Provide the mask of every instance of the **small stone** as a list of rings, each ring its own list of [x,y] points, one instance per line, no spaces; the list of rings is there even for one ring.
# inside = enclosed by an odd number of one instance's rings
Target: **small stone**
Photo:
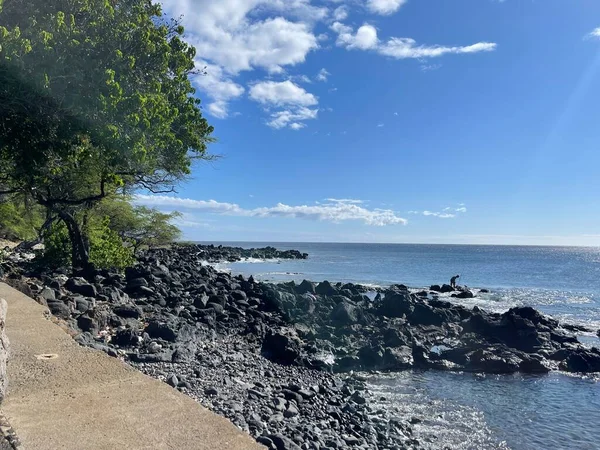
[[[283,413],[286,418],[290,418],[295,416],[299,414],[299,412],[296,406],[292,403],[290,403],[286,410]]]
[[[179,384],[179,380],[175,374],[172,374],[167,377],[167,384],[171,385],[173,387],[177,387]]]
[[[219,395],[219,391],[214,387],[209,387],[204,390],[204,394],[208,396],[215,396]]]

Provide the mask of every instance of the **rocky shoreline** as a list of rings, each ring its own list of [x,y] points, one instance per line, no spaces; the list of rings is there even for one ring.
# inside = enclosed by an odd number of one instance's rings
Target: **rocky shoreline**
[[[189,244],[149,250],[123,275],[109,271],[98,271],[91,279],[71,278],[65,274],[33,272],[24,258],[15,258],[5,263],[6,281],[47,305],[52,313],[70,324],[78,342],[107,352],[187,393],[217,413],[222,414],[271,449],[419,448],[419,444],[411,435],[411,425],[394,419],[392,406],[374,411],[365,380],[354,372],[427,369],[498,373],[544,373],[555,369],[571,372],[600,372],[600,350],[584,348],[573,334],[581,329],[561,324],[529,307],[514,308],[503,314],[490,313],[477,308],[469,309],[438,298],[439,291],[463,298],[475,295],[467,289],[454,291],[448,286],[435,286],[413,295],[404,285],[394,285],[374,293],[361,285],[308,282],[272,284],[223,273],[206,264],[248,258],[304,258],[308,255],[295,251],[280,252],[273,248],[245,250],[240,248]]]

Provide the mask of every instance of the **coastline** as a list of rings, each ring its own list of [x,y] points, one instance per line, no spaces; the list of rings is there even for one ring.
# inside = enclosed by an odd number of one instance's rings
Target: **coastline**
[[[494,373],[545,373],[559,369],[574,372],[600,371],[600,354],[580,346],[573,334],[559,323],[528,308],[514,308],[502,315],[464,307],[440,300],[434,291],[411,293],[403,284],[380,289],[374,298],[365,295],[369,288],[349,283],[310,282],[273,284],[218,271],[203,262],[242,259],[239,250],[191,245],[149,250],[124,276],[108,271],[98,271],[93,280],[70,278],[62,274],[27,273],[26,264],[15,264],[10,273],[14,285],[20,275],[28,276],[19,283],[77,331],[76,341],[124,359],[136,368],[183,391],[272,448],[421,448],[412,434],[412,424],[394,419],[394,406],[372,396],[359,372],[425,369]],[[276,257],[272,248],[250,256]],[[286,257],[298,257],[299,253],[287,253]],[[464,291],[456,291],[456,295],[469,295]],[[415,416],[414,423],[424,420]]]

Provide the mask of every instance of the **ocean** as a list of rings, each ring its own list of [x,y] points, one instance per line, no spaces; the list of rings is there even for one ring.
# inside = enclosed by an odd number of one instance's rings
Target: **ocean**
[[[600,339],[595,333],[600,327],[600,248],[570,247],[448,245],[315,243],[256,243],[224,242],[219,244],[246,247],[274,246],[279,249],[296,249],[309,254],[308,260],[261,261],[253,260],[223,265],[224,269],[272,282],[307,279],[313,281],[351,282],[379,286],[402,283],[415,290],[435,284],[449,283],[451,275],[460,274],[459,284],[491,291],[474,299],[452,300],[470,307],[477,306],[498,312],[520,305],[532,306],[562,321],[586,326],[594,330],[579,336],[580,342],[590,346],[600,346]],[[404,373],[368,376],[372,390],[385,399],[380,406],[393,409],[400,418],[409,420],[413,417],[426,419],[413,425],[416,436],[428,449],[600,449],[600,384],[596,377],[583,377],[554,373],[539,376],[525,375],[485,375],[431,371],[408,371]]]

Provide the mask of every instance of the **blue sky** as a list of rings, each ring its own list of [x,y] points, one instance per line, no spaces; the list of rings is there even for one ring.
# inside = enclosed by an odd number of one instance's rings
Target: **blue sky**
[[[180,222],[186,239],[208,240],[399,242],[521,244],[600,245],[600,114],[600,1],[586,0],[164,0],[164,9],[170,16],[183,16],[187,40],[197,47],[197,66],[206,67],[207,75],[193,79],[218,142],[209,149],[223,157],[216,162],[196,164],[192,179],[171,196],[139,196],[138,201],[167,211],[178,210],[185,214]]]

